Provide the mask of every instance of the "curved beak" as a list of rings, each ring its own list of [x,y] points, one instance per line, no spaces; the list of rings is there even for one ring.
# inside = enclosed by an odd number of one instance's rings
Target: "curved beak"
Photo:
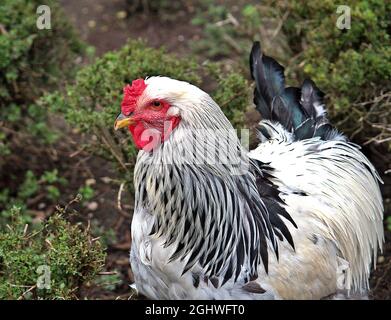
[[[117,130],[122,128],[127,127],[135,122],[131,116],[126,116],[121,113],[120,113],[116,119],[114,125],[114,130]]]

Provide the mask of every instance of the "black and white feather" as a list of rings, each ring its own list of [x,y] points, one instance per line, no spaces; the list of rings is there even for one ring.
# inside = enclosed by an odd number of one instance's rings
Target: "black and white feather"
[[[171,106],[169,113],[180,116],[181,121],[168,140],[154,153],[140,151],[135,168],[136,205],[132,225],[131,263],[138,290],[149,298],[164,299],[318,299],[340,292],[367,292],[371,262],[375,263],[378,249],[382,244],[384,235],[382,227],[383,207],[378,183],[380,179],[374,167],[355,145],[351,143],[330,124],[326,115],[322,93],[311,80],[305,80],[300,88],[285,87],[284,68],[273,59],[262,54],[259,42],[255,43],[250,56],[251,73],[255,83],[254,102],[263,119],[260,124],[260,145],[249,153],[245,150],[222,111],[209,95],[193,85],[164,77],[151,77],[146,80],[147,88],[142,99],[165,99]],[[222,155],[230,162],[199,163],[193,159],[209,159],[217,154]]]
[[[324,93],[320,91],[312,80],[306,78],[300,88],[292,87],[285,87],[284,68],[273,59],[263,54],[259,42],[255,42],[250,55],[250,68],[252,77],[255,81],[254,100],[257,109],[261,114],[264,120],[278,121],[288,132],[291,132],[296,140],[300,140],[315,137],[319,137],[324,140],[344,139],[329,122],[326,116],[323,99]],[[268,139],[268,128],[263,127],[261,122],[260,131],[266,134],[266,139]]]

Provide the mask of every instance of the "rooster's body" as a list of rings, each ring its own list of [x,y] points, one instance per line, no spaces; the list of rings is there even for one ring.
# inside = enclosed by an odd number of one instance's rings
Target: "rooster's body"
[[[318,299],[339,293],[366,294],[371,264],[376,261],[376,253],[383,240],[382,218],[383,210],[377,172],[357,146],[349,142],[327,122],[319,90],[311,81],[305,81],[301,88],[285,88],[283,68],[271,58],[262,55],[257,43],[251,54],[252,74],[256,84],[254,102],[264,118],[260,125],[260,144],[254,151],[245,152],[231,125],[215,102],[203,91],[187,83],[163,77],[151,77],[135,88],[130,87],[125,90],[123,113],[135,119],[130,128],[136,143],[140,148],[135,171],[136,204],[132,223],[132,246],[130,260],[138,292],[152,299]],[[152,143],[151,149],[144,143],[141,133],[149,132],[146,141]],[[169,129],[162,129],[162,121],[168,121]]]

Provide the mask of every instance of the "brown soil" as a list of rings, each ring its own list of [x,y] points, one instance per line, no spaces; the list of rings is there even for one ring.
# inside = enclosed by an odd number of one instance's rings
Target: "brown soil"
[[[201,34],[199,29],[190,24],[190,20],[195,8],[189,4],[174,13],[167,11],[159,14],[142,9],[140,9],[135,12],[129,12],[130,7],[125,0],[114,0],[110,1],[98,0],[93,1],[87,0],[62,0],[61,2],[71,20],[76,26],[83,39],[96,48],[98,55],[114,49],[118,49],[124,45],[128,39],[136,39],[141,38],[147,41],[148,45],[157,48],[163,46],[170,52],[174,52],[179,55],[189,53],[189,39],[197,40]]]
[[[144,38],[150,46],[155,47],[165,46],[168,51],[183,56],[191,53],[189,45],[189,39],[196,40],[200,37],[201,30],[190,23],[195,8],[191,5],[187,5],[174,13],[167,12],[158,14],[141,10],[134,12],[128,12],[127,0],[114,0],[110,1],[100,0],[60,0],[66,13],[77,28],[82,38],[95,47],[98,55],[122,47],[129,38],[135,39]],[[87,286],[82,289],[82,296],[100,299],[130,298],[131,294],[128,285],[132,283],[132,276],[128,261],[129,249],[131,245],[130,238],[130,225],[133,200],[129,191],[124,191],[122,199],[122,211],[117,208],[117,197],[119,186],[114,183],[107,183],[106,176],[116,181],[116,175],[106,162],[96,157],[89,157],[83,150],[74,157],[69,156],[77,150],[77,136],[72,144],[67,147],[65,162],[71,182],[67,190],[63,190],[63,194],[69,194],[71,198],[76,192],[73,188],[77,188],[87,180],[93,178],[97,183],[93,186],[98,192],[90,202],[98,202],[98,208],[90,212],[84,207],[83,211],[87,213],[84,220],[96,219],[106,229],[113,229],[117,239],[109,244],[106,271],[115,271],[119,273],[122,281],[116,286],[115,290],[105,290],[96,285]],[[378,266],[371,279],[372,299],[391,299],[391,233],[387,232],[385,245],[383,254],[378,258]],[[387,169],[387,163],[391,163],[391,159],[381,160],[370,151],[371,159],[382,173]],[[383,194],[390,196],[391,179],[387,177],[386,183],[383,187]],[[255,120],[259,118],[254,112],[250,112],[247,117],[249,123],[252,128]],[[390,200],[385,199],[389,206]],[[385,212],[390,212],[389,207]]]

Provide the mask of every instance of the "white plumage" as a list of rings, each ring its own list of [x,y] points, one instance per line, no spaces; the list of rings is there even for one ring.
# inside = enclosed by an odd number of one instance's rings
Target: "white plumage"
[[[275,169],[274,174],[280,190],[287,194],[284,198],[288,211],[296,222],[314,220],[308,227],[309,236],[317,233],[324,238],[331,240],[337,249],[338,265],[339,270],[347,272],[342,289],[357,291],[366,291],[369,287],[369,278],[371,262],[376,262],[376,256],[379,246],[381,249],[384,238],[382,221],[383,217],[383,208],[381,195],[378,184],[379,177],[374,167],[360,151],[358,146],[348,142],[336,140],[330,141],[322,141],[318,138],[314,138],[295,142],[289,137],[282,138],[285,130],[279,125],[275,125],[267,123],[278,131],[276,138],[260,144],[258,148],[250,152],[250,157],[269,163]],[[298,196],[291,191],[300,190],[308,195],[307,197]],[[345,271],[344,265],[348,266]]]
[[[130,260],[138,291],[151,299],[319,299],[340,293],[365,295],[369,288],[368,281],[371,267],[376,261],[376,255],[383,242],[383,208],[376,170],[355,144],[349,142],[328,123],[318,90],[312,82],[303,83],[298,99],[295,92],[285,89],[282,68],[271,58],[263,56],[256,44],[252,53],[252,73],[256,82],[255,103],[265,119],[260,124],[260,145],[249,153],[244,149],[236,135],[232,135],[233,128],[216,103],[203,91],[187,83],[163,77],[151,77],[145,81],[146,89],[138,98],[138,107],[149,101],[159,99],[170,104],[166,116],[179,116],[181,121],[168,138],[154,152],[140,151],[135,170],[136,205],[132,223],[132,246]],[[230,163],[206,161],[220,153],[229,156]]]

